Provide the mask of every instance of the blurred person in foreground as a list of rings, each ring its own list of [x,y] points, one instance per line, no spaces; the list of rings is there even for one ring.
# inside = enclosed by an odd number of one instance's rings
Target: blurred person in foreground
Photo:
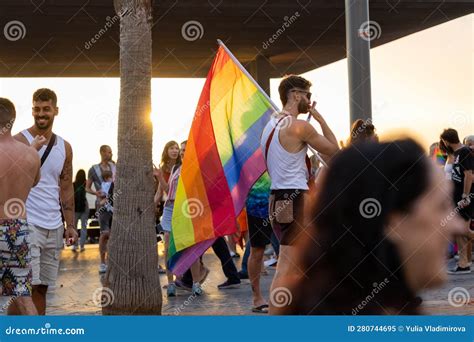
[[[449,235],[462,232],[462,220],[455,216],[451,219],[443,221],[453,210],[451,203],[445,200],[445,194],[451,191],[452,186],[445,178],[443,172],[427,158],[423,149],[410,138],[386,143],[366,143],[348,147],[334,158],[322,183],[322,188],[312,204],[305,209],[305,215],[312,223],[307,235],[298,240],[297,244],[300,254],[295,264],[305,272],[299,276],[280,278],[279,282],[272,284],[270,314],[331,314],[346,315],[369,314],[419,314],[419,300],[416,296],[421,289],[439,286],[446,280],[445,257]]]

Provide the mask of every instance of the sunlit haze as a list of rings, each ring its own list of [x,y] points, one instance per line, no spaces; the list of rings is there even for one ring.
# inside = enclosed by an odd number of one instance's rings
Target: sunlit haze
[[[474,32],[474,15],[470,15],[406,37],[371,50],[373,121],[380,136],[392,130],[400,130],[405,133],[412,132],[426,148],[437,139],[443,128],[452,127],[458,130],[461,138],[474,132]],[[76,172],[79,168],[87,169],[99,160],[99,145],[110,144],[116,157],[119,93],[119,80],[115,78],[0,78],[0,93],[13,101],[17,109],[17,120],[13,129],[14,133],[31,126],[33,122],[31,114],[31,95],[38,88],[47,87],[56,90],[60,112],[54,123],[54,131],[72,144],[74,155],[74,167]],[[158,165],[163,146],[170,140],[182,141],[187,137],[204,79],[152,79],[152,91],[154,135],[153,149],[154,161]],[[313,84],[312,91],[318,103],[317,107],[334,130],[339,141],[348,138],[349,119],[347,68],[346,59],[335,63],[304,74]],[[279,80],[271,79],[271,95],[275,103],[280,104],[277,89]]]

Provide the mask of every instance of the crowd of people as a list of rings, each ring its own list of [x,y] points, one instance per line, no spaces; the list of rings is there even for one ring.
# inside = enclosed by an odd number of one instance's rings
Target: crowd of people
[[[474,206],[474,136],[467,136],[462,143],[455,128],[445,129],[427,155],[419,143],[409,138],[380,142],[372,121],[359,119],[353,123],[348,141],[340,143],[311,98],[311,83],[302,77],[291,75],[282,79],[278,89],[283,108],[281,112],[272,117],[262,132],[260,144],[268,169],[250,189],[244,209],[237,219],[239,230],[235,235],[216,238],[212,246],[227,280],[217,287],[222,290],[239,287],[243,280],[250,280],[252,296],[251,312],[277,314],[415,314],[421,313],[418,293],[423,289],[440,286],[449,274],[467,274],[471,273]],[[15,107],[8,99],[0,98],[0,210],[1,294],[13,297],[8,308],[8,314],[45,314],[48,287],[54,285],[58,276],[60,254],[65,242],[75,253],[85,251],[90,211],[87,194],[95,196],[94,215],[100,225],[99,248],[100,256],[99,273],[106,273],[108,261],[107,245],[113,226],[113,204],[116,169],[111,146],[100,146],[100,161],[87,171],[79,170],[73,180],[71,144],[53,132],[54,118],[58,115],[57,96],[51,89],[39,89],[32,95],[34,124],[12,137],[11,130],[16,117]],[[166,274],[166,296],[175,297],[181,288],[197,296],[205,294],[204,284],[210,272],[202,256],[181,277],[176,277],[167,267],[170,234],[173,230],[172,219],[176,194],[187,142],[170,141],[164,147],[160,164],[154,168],[157,235],[163,237],[165,255],[163,265],[157,265],[157,271]],[[276,269],[270,290],[270,297],[283,288],[291,294],[292,301],[283,306],[263,296],[260,279],[266,264],[274,264]],[[445,271],[447,254],[457,259],[456,269]],[[234,261],[240,257],[236,249],[236,243],[244,250],[240,272]],[[307,120],[297,119],[300,114],[308,114],[317,124],[317,129]],[[273,258],[264,262],[268,250],[272,250]],[[309,158],[308,149],[318,152]],[[80,239],[76,229],[81,221]]]

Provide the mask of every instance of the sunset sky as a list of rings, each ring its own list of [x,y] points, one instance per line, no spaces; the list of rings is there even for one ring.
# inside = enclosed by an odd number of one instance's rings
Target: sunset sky
[[[373,121],[380,136],[395,130],[414,135],[428,148],[429,144],[437,140],[443,128],[452,127],[459,131],[461,138],[474,132],[474,15],[470,15],[403,38],[371,50]],[[39,87],[49,87],[57,92],[60,113],[55,122],[55,132],[71,142],[74,152],[74,169],[87,168],[99,161],[99,145],[110,144],[116,153],[117,118],[119,99],[119,79],[112,78],[0,78],[0,93],[14,102],[17,108],[17,120],[13,129],[14,133],[32,125],[31,108],[31,94]],[[197,102],[205,79],[152,79],[152,91],[154,135],[153,152],[155,164],[159,163],[162,148],[168,140],[182,141],[187,138]],[[313,82],[312,91],[318,103],[318,108],[335,132],[339,140],[347,139],[349,127],[347,64],[345,59],[302,75]],[[271,96],[275,103],[280,104],[277,91],[279,79],[271,79]]]

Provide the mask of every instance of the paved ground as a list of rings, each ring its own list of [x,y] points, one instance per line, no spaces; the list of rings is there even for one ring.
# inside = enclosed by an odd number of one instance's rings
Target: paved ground
[[[101,287],[101,279],[98,273],[98,245],[86,245],[86,251],[79,253],[74,253],[69,249],[65,249],[62,254],[59,277],[57,285],[48,295],[48,303],[47,315],[100,315],[102,310],[94,304],[93,295],[94,291]],[[169,299],[164,296],[163,303],[163,315],[251,315],[251,291],[249,283],[243,283],[239,289],[219,290],[215,287],[225,280],[219,265],[219,261],[211,251],[204,255],[204,262],[211,270],[205,289],[206,294],[201,297],[195,297],[185,291],[179,292],[177,297]],[[469,275],[451,276],[448,282],[443,288],[423,293],[425,311],[429,314],[454,315],[474,315],[474,273]],[[472,301],[459,307],[451,305],[448,300],[450,290],[454,299],[461,299],[465,296],[473,297]],[[267,275],[262,277],[262,287],[267,298],[274,270],[270,269]],[[8,299],[0,297],[0,307],[4,307]],[[239,270],[241,259],[234,259]],[[165,276],[161,277],[162,284],[166,283]],[[454,266],[454,260],[449,260],[449,265]]]

